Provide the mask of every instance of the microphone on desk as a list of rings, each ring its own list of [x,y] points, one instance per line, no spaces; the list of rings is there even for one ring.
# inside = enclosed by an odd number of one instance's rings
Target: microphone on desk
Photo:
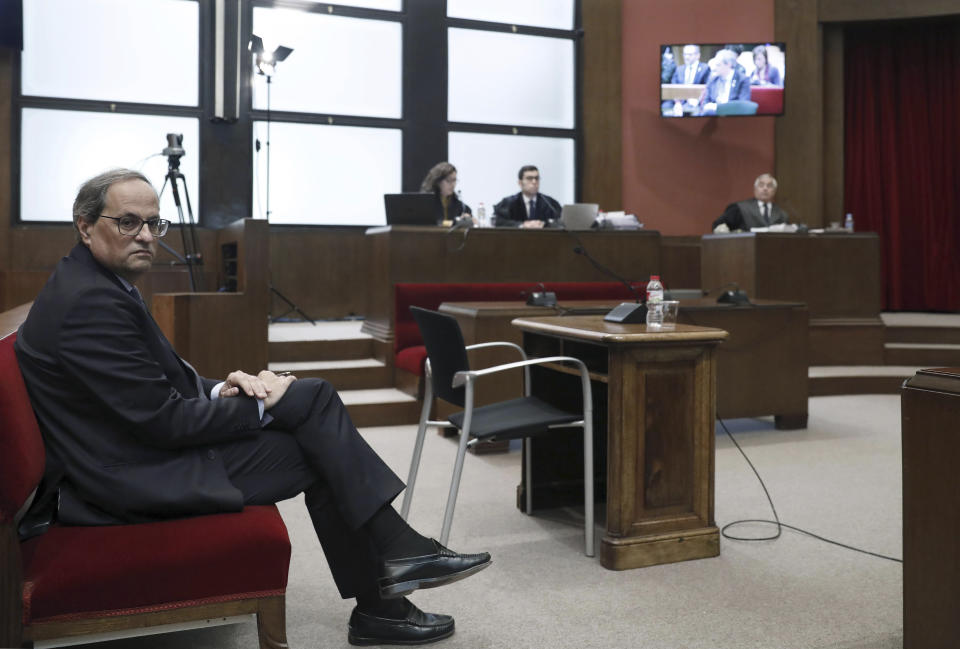
[[[736,282],[732,282],[722,286],[703,291],[703,295],[709,295],[718,290],[722,291],[717,299],[717,303],[728,303],[740,306],[747,305],[752,305],[746,292],[740,289]]]
[[[635,297],[635,303],[624,302],[613,309],[604,316],[604,321],[626,324],[636,324],[645,323],[647,309],[644,301],[630,282],[593,258],[582,244],[573,248],[574,253],[585,257],[595,269],[606,275],[615,279],[625,285]]]
[[[529,306],[534,306],[557,307],[557,297],[555,292],[547,291],[543,283],[538,283],[536,287],[539,287],[540,291],[535,290],[530,293],[527,299],[526,304]]]

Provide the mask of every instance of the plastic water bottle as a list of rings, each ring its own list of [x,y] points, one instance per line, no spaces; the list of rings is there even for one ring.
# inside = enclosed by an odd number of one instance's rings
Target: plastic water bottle
[[[483,202],[479,202],[477,209],[477,222],[479,227],[488,227],[488,223],[486,217],[485,207]]]
[[[646,307],[647,305],[646,323],[647,327],[653,329],[659,329],[662,325],[663,321],[662,304],[664,297],[664,291],[658,275],[652,275],[646,289],[647,297]]]
[[[849,232],[854,232],[854,221],[852,213],[847,213],[845,216],[844,225],[844,229]]]

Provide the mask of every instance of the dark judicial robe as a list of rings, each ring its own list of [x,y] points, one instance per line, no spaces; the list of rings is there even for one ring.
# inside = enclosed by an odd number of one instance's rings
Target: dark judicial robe
[[[561,208],[558,202],[550,196],[538,193],[535,202],[535,213],[528,216],[525,201],[522,192],[503,198],[494,206],[495,226],[500,227],[519,227],[523,221],[532,220],[539,220],[559,226]]]

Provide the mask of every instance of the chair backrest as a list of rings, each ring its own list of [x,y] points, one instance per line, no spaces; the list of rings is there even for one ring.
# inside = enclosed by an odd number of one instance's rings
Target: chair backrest
[[[45,453],[41,434],[28,396],[14,351],[15,332],[0,338],[0,510],[0,523],[10,523],[39,483],[43,473],[45,462]]]
[[[452,388],[453,376],[460,371],[470,370],[462,333],[456,319],[447,314],[412,306],[410,309],[419,327],[426,349],[431,368],[434,393],[439,397],[463,408],[465,403],[465,388]]]
[[[732,100],[727,102],[717,104],[717,115],[755,115],[757,112],[758,104],[752,101],[736,100]]]

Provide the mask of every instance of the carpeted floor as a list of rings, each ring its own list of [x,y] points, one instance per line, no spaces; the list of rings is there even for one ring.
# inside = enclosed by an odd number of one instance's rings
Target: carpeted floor
[[[416,593],[412,599],[423,608],[456,616],[457,634],[435,646],[447,649],[488,648],[815,649],[899,649],[902,645],[902,565],[843,549],[785,529],[779,540],[750,543],[723,539],[719,558],[620,572],[609,571],[583,555],[579,512],[556,510],[534,518],[520,514],[513,505],[520,472],[520,452],[468,457],[449,546],[462,551],[489,550],[495,563],[481,574],[452,586]],[[809,427],[799,431],[776,431],[770,418],[726,422],[765,480],[782,521],[842,542],[899,558],[902,552],[899,396],[811,397]],[[294,545],[287,602],[288,639],[292,649],[346,648],[346,624],[353,603],[339,599],[301,502],[297,499],[280,505]],[[718,430],[716,468],[716,518],[720,526],[740,518],[770,518],[769,508],[755,476],[727,436]],[[427,535],[438,535],[455,449],[455,442],[429,434],[410,519]],[[248,624],[98,644],[104,649],[256,648],[255,625]],[[364,429],[363,434],[401,477],[405,477],[416,427]],[[730,531],[741,536],[770,534],[772,527],[748,525]]]

